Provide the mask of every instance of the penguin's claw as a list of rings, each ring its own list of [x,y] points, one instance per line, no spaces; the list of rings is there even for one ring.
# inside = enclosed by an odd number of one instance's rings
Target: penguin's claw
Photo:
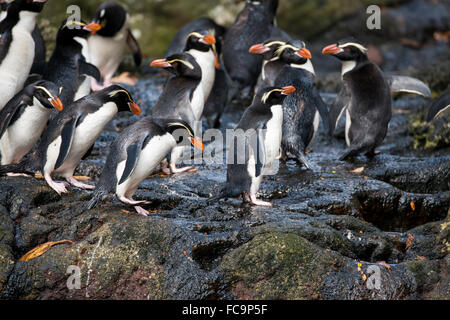
[[[94,190],[95,188],[96,187],[88,184],[86,184],[82,183],[77,180],[73,177],[68,177],[70,178],[66,178],[67,182],[69,182],[72,186],[85,190]]]
[[[170,166],[170,170],[172,173],[173,174],[188,172],[196,172],[197,170],[197,169],[191,166],[188,167],[178,168],[174,165],[176,164],[171,164]]]
[[[135,206],[150,204],[150,202],[148,201],[136,201],[132,199],[129,199],[125,197],[120,197],[119,200],[120,201],[125,204]]]
[[[137,213],[143,216],[148,217],[150,214],[150,212],[146,210],[139,206],[136,206],[134,207]]]
[[[60,183],[52,182],[54,183],[50,184],[50,187],[60,195],[63,193],[68,193],[68,192],[64,183]]]

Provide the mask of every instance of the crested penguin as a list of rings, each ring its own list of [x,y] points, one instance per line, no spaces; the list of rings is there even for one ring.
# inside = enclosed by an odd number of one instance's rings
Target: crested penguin
[[[133,200],[133,195],[136,191],[140,183],[147,178],[167,155],[183,138],[179,139],[178,133],[175,137],[174,132],[180,130],[187,133],[192,144],[198,148],[203,149],[203,145],[200,139],[194,137],[193,131],[187,122],[179,119],[158,119],[149,117],[145,117],[122,131],[122,132],[112,145],[102,173],[96,187],[94,195],[88,205],[88,209],[92,209],[101,201],[103,196],[114,192],[119,200],[125,204],[134,206],[136,211],[141,215],[148,216],[150,212],[139,206],[150,202],[144,201],[137,201]]]
[[[157,59],[151,62],[151,67],[163,68],[167,71],[174,75],[167,82],[161,95],[152,110],[152,117],[157,118],[170,118],[184,120],[193,128],[197,127],[196,123],[199,119],[197,116],[196,111],[203,108],[204,101],[202,96],[203,90],[201,86],[202,71],[199,65],[193,56],[186,52],[173,55],[165,59]],[[166,173],[179,173],[191,170],[194,167],[176,168],[176,163],[186,148],[182,146],[177,146],[173,148],[170,157],[170,172],[166,167],[166,163],[163,161],[163,171]]]
[[[44,130],[50,115],[53,109],[62,110],[63,106],[61,101],[58,97],[59,89],[54,83],[47,81],[39,81],[29,85],[22,90],[12,99],[7,104],[0,112],[0,153],[1,165],[5,165],[18,163],[32,148],[36,143]]]
[[[258,191],[264,175],[271,169],[272,165],[279,153],[282,138],[283,116],[282,104],[284,99],[289,95],[293,94],[297,90],[292,86],[287,86],[283,87],[269,87],[261,88],[255,96],[252,105],[247,108],[243,115],[234,132],[230,147],[233,155],[228,158],[226,186],[219,195],[209,200],[209,203],[218,199],[226,197],[234,197],[242,194],[245,202],[249,202],[254,205],[265,206],[271,206],[271,204],[257,199],[256,195]]]
[[[19,173],[28,172],[31,168],[40,170],[49,186],[59,194],[68,192],[64,183],[58,183],[52,180],[52,173],[64,177],[72,186],[84,189],[94,189],[94,186],[81,183],[74,178],[73,174],[79,162],[90,150],[104,128],[119,111],[130,111],[137,115],[141,115],[141,110],[132,98],[129,92],[116,84],[103,90],[96,92],[73,103],[70,107],[66,108],[53,119],[43,134],[36,151],[28,158],[15,165],[0,166],[0,174],[7,172]]]
[[[83,53],[83,45],[86,38],[93,32],[100,30],[100,25],[94,23],[88,24],[81,21],[69,20],[65,19],[62,23],[58,31],[56,42],[56,46],[52,55],[45,68],[43,75],[43,79],[53,82],[60,87],[62,87],[62,91],[60,97],[64,106],[70,106],[75,99],[78,91],[78,98],[80,98],[79,90],[82,85],[84,80],[82,76],[87,75],[100,80],[100,74],[98,69],[93,65],[85,61]]]
[[[93,22],[100,25],[102,29],[90,37],[88,41],[91,52],[92,63],[100,70],[103,86],[99,85],[95,80],[92,84],[93,90],[97,90],[111,85],[111,81],[123,58],[124,50],[127,45],[132,53],[136,66],[140,66],[142,60],[141,49],[136,39],[133,35],[130,28],[129,23],[130,18],[128,13],[122,5],[112,1],[105,1],[99,6],[94,15]]]
[[[376,65],[368,60],[367,55],[367,49],[359,42],[351,37],[325,47],[322,52],[324,54],[332,55],[342,61],[342,73],[345,89],[348,93],[349,100],[345,107],[346,115],[345,137],[348,149],[340,158],[341,161],[364,152],[369,157],[375,156],[375,148],[382,143],[387,134],[389,123],[392,117],[390,89],[389,84],[380,68]]]
[[[35,29],[37,16],[42,10],[47,0],[17,0],[7,5],[6,17],[0,23],[0,34],[1,38],[0,47],[0,86],[2,90],[0,97],[0,110],[5,106],[7,102],[13,98],[23,87],[29,75],[35,58],[36,46],[32,34]]]
[[[231,79],[232,83],[230,84],[229,101],[239,98],[239,93],[243,99],[252,96],[256,82],[261,71],[262,57],[257,55],[253,55],[248,52],[249,48],[256,43],[260,43],[271,37],[278,4],[278,0],[247,0],[245,7],[239,14],[234,22],[228,29],[224,37],[223,50],[223,60],[227,71]]]
[[[279,47],[274,54],[273,60],[278,56],[278,61],[272,75],[278,74],[274,81],[275,86],[293,85],[297,89],[296,92],[285,99],[283,105],[284,118],[283,127],[283,132],[282,149],[285,155],[291,154],[294,158],[302,163],[307,169],[311,169],[311,166],[307,160],[305,154],[306,149],[312,142],[318,131],[320,120],[321,119],[327,128],[328,122],[328,110],[327,106],[322,99],[315,85],[315,75],[314,68],[311,62],[312,55],[309,50],[305,48],[305,44],[303,41],[295,40]],[[280,61],[284,63],[284,67],[280,71],[279,66]]]

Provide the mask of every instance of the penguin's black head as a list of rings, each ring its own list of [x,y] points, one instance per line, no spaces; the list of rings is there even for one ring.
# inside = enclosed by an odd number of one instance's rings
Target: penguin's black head
[[[267,12],[271,13],[275,16],[277,11],[278,5],[278,0],[247,0],[246,7],[253,8],[262,8]]]
[[[281,40],[275,39],[270,39],[268,40],[267,40],[263,43],[256,44],[252,46],[249,50],[249,53],[254,54],[262,55],[264,60],[269,61],[273,59],[277,60],[279,57],[274,55],[281,46],[286,44],[286,42]]]
[[[15,0],[9,6],[7,5],[9,15],[10,10],[15,12],[26,11],[37,13],[41,12],[47,0]],[[3,1],[7,3],[11,2],[12,1]]]
[[[284,87],[266,87],[259,90],[256,96],[257,99],[259,99],[264,107],[270,107],[276,105],[282,105],[285,98],[289,95],[295,92],[296,90],[294,86],[286,86]]]
[[[277,51],[275,52],[275,56],[278,56],[280,60],[281,60],[288,64],[302,65],[306,63],[310,59],[312,58],[311,52],[305,47],[305,42],[298,40],[293,40],[279,47]]]
[[[63,111],[63,105],[59,97],[62,89],[52,82],[43,80],[36,82],[32,84],[33,96],[45,107],[49,109],[55,108],[59,111]]]
[[[367,60],[367,48],[363,46],[360,42],[353,38],[348,38],[340,41],[336,44],[332,44],[324,48],[322,52],[324,54],[332,55],[342,61],[355,61],[355,62]]]
[[[57,43],[65,43],[73,41],[75,37],[86,38],[91,34],[96,32],[100,30],[101,26],[95,23],[87,24],[83,21],[70,20],[66,19],[62,22],[57,35]]]
[[[133,113],[139,116],[141,115],[141,110],[139,106],[135,103],[130,93],[122,87],[118,85],[113,85],[100,91],[99,90],[99,94],[104,97],[105,102],[114,102],[117,106],[119,112],[124,111],[128,111]]]
[[[215,58],[215,64],[216,68],[219,68],[218,50],[216,44],[217,44],[216,39],[213,34],[215,33],[214,30],[210,31],[206,30],[199,30],[201,31],[196,31],[189,34],[186,39],[186,45],[184,51],[188,51],[192,49],[197,50],[203,52],[207,52],[211,49],[214,54]]]
[[[103,28],[97,32],[98,35],[106,37],[112,37],[120,31],[124,25],[127,19],[127,12],[123,6],[115,2],[111,1],[106,1],[101,4],[96,11],[92,22],[100,25]]]
[[[190,54],[184,53],[180,53],[172,55],[166,59],[157,59],[151,62],[150,66],[153,67],[163,68],[169,72],[177,76],[182,77],[186,77],[191,78],[196,80],[200,80],[202,75],[200,67],[195,60]]]
[[[201,139],[194,136],[194,132],[191,127],[188,123],[182,120],[178,119],[159,119],[155,120],[158,124],[162,126],[163,129],[173,135],[177,143],[180,144],[184,139],[187,132],[190,141],[193,146],[201,150],[204,150],[204,146]]]

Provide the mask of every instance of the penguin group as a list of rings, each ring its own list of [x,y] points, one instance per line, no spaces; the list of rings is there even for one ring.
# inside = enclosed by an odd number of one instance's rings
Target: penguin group
[[[310,171],[314,169],[306,157],[306,150],[319,133],[319,126],[322,121],[326,136],[332,136],[341,117],[346,114],[345,137],[348,148],[339,158],[343,160],[362,154],[373,157],[386,136],[392,115],[391,92],[409,92],[431,97],[430,89],[421,80],[400,76],[388,76],[367,58],[367,48],[358,40],[351,38],[341,40],[324,48],[322,53],[339,59],[342,64],[342,90],[331,107],[323,101],[315,84],[316,74],[312,61],[312,55],[304,41],[292,38],[275,24],[278,0],[248,0],[232,25],[226,28],[209,18],[201,18],[187,24],[175,35],[166,52],[165,57],[152,60],[149,66],[166,71],[167,80],[157,101],[148,114],[124,129],[110,146],[105,165],[96,186],[85,184],[75,178],[74,173],[79,163],[89,155],[98,137],[111,120],[121,111],[141,116],[142,112],[129,91],[112,81],[128,45],[137,67],[142,63],[141,49],[130,28],[130,16],[121,4],[111,1],[102,2],[90,22],[65,19],[60,25],[56,39],[56,46],[49,60],[45,60],[45,45],[35,20],[49,0],[15,0],[2,2],[0,57],[0,175],[32,175],[39,171],[49,186],[60,195],[68,192],[66,184],[52,180],[56,176],[61,177],[74,187],[94,192],[85,209],[94,209],[112,192],[123,203],[134,207],[137,213],[148,217],[149,213],[144,207],[148,201],[132,199],[140,184],[159,168],[167,175],[195,171],[194,167],[176,167],[185,149],[193,146],[201,151],[205,148],[201,138],[201,118],[206,118],[209,126],[218,128],[223,111],[236,100],[250,98],[252,102],[243,112],[228,148],[235,150],[240,140],[237,132],[247,131],[242,152],[235,152],[233,161],[227,165],[226,182],[221,191],[209,201],[242,195],[243,201],[260,206],[272,206],[256,197],[263,178],[277,159],[293,159]],[[433,116],[444,113],[436,107]]]

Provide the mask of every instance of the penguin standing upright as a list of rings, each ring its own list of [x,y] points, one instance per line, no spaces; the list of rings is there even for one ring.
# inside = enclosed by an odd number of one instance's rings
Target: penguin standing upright
[[[14,98],[10,100],[7,104],[0,112],[0,153],[1,165],[5,165],[17,163],[29,152],[39,139],[47,124],[50,114],[54,108],[60,111],[64,108],[58,96],[60,90],[56,85],[48,81],[39,81],[29,85],[18,93]]]
[[[136,191],[140,183],[147,178],[174,147],[184,139],[176,140],[180,135],[172,136],[175,131],[180,130],[188,133],[191,143],[198,148],[203,149],[203,145],[200,139],[194,137],[193,131],[189,124],[179,119],[156,119],[149,117],[145,117],[122,131],[122,132],[112,145],[104,167],[103,171],[97,184],[95,193],[88,206],[88,209],[92,209],[102,200],[101,198],[109,193],[114,192],[119,200],[123,203],[135,206],[136,211],[141,215],[148,216],[149,212],[139,206],[148,203],[147,201],[137,201],[133,200],[133,195]]]
[[[270,170],[274,161],[279,153],[282,137],[283,114],[282,105],[285,98],[297,90],[292,86],[280,87],[267,87],[260,89],[256,95],[251,106],[247,108],[235,130],[230,147],[233,155],[232,159],[228,159],[227,178],[226,186],[219,196],[209,200],[209,202],[216,200],[220,198],[237,196],[242,194],[245,202],[250,202],[251,204],[263,206],[271,206],[270,203],[258,200],[256,196],[264,175]]]
[[[118,68],[123,58],[124,50],[127,44],[133,55],[136,66],[140,66],[142,59],[141,51],[138,43],[131,31],[129,24],[129,15],[123,6],[113,1],[106,1],[99,6],[92,21],[97,24],[101,25],[102,29],[94,35],[90,37],[88,42],[91,53],[92,63],[100,70],[103,86],[99,85],[95,80],[92,84],[93,90],[97,90],[111,85],[111,80]]]
[[[305,48],[304,42],[295,40],[279,47],[275,52],[274,56],[269,61],[278,57],[277,63],[272,71],[273,75],[279,74],[274,80],[275,86],[293,85],[297,89],[296,92],[285,99],[283,105],[284,116],[282,149],[285,155],[291,154],[297,160],[304,164],[307,169],[312,169],[306,158],[305,153],[306,149],[312,142],[318,131],[320,121],[321,117],[326,128],[328,124],[328,110],[327,106],[323,101],[315,85],[315,77],[314,68],[311,62],[312,55],[309,50]],[[278,63],[284,62],[284,66],[280,71]]]
[[[349,102],[346,107],[346,121],[345,136],[348,149],[339,159],[342,160],[364,153],[370,157],[375,156],[375,148],[382,143],[387,134],[388,126],[392,116],[390,91],[392,91],[383,73],[378,66],[368,60],[367,55],[367,49],[359,42],[353,38],[349,38],[328,46],[323,49],[323,54],[332,55],[342,61],[342,75],[345,86],[349,93]]]
[[[60,97],[64,106],[69,106],[74,100],[83,82],[82,75],[87,75],[100,80],[100,74],[98,69],[93,65],[85,61],[83,54],[83,42],[91,33],[100,30],[100,25],[93,23],[88,25],[84,22],[72,20],[64,20],[61,25],[58,32],[56,42],[56,46],[52,55],[45,68],[43,75],[43,79],[53,82],[60,87],[62,87],[62,91]]]
[[[6,17],[0,23],[0,86],[2,90],[0,97],[0,111],[12,97],[22,89],[29,75],[35,58],[36,46],[32,34],[35,29],[37,16],[42,10],[46,0],[17,0],[8,4]]]
[[[119,111],[130,111],[137,115],[141,114],[140,108],[133,100],[129,92],[116,84],[101,91],[94,93],[75,102],[68,108],[66,108],[61,112],[50,122],[41,139],[37,149],[29,158],[15,165],[0,166],[0,174],[6,172],[21,173],[32,168],[40,170],[49,186],[59,194],[68,192],[65,185],[53,181],[51,175],[55,174],[63,177],[73,186],[84,189],[94,189],[93,186],[81,183],[74,178],[73,174],[79,162],[90,150],[103,129]]]
[[[244,9],[240,12],[233,25],[230,26],[225,34],[223,46],[223,60],[227,71],[233,83],[230,86],[229,100],[233,100],[240,94],[245,98],[253,95],[254,87],[261,71],[262,57],[248,53],[250,47],[256,43],[260,43],[271,37],[278,4],[278,0],[248,0]]]
[[[166,59],[158,59],[153,61],[150,66],[154,67],[163,68],[174,75],[167,82],[161,95],[152,110],[152,117],[157,118],[170,118],[184,120],[192,127],[196,127],[196,117],[195,110],[199,110],[204,103],[203,99],[195,98],[202,94],[203,90],[201,86],[202,72],[201,68],[192,55],[186,52],[170,56]],[[164,161],[162,170],[166,173],[181,173],[192,169],[194,167],[176,168],[176,162],[181,156],[185,148],[182,146],[177,146],[173,148],[170,157],[170,170],[169,172]]]

